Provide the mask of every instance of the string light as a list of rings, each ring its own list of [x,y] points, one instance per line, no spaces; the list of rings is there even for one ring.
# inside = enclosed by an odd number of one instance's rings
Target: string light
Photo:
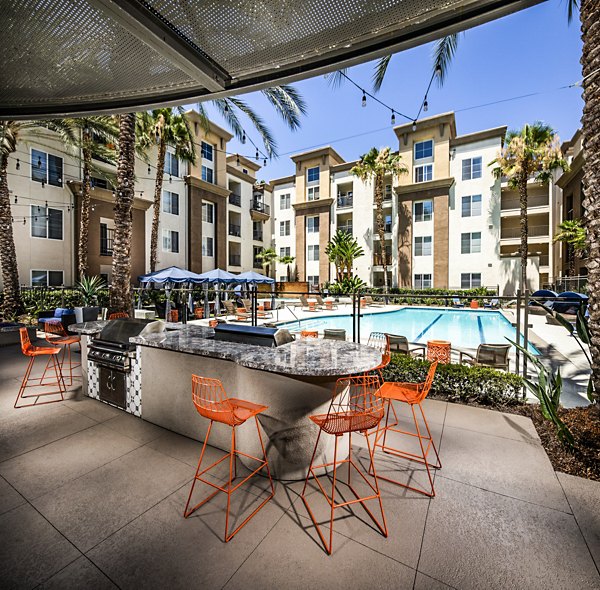
[[[391,125],[395,125],[396,123],[396,119],[394,110],[392,110],[391,119]]]
[[[236,165],[238,165],[239,167],[240,163],[239,154],[238,156],[236,153]]]
[[[148,172],[147,172],[149,176],[151,173],[151,168],[149,164],[148,166]]]
[[[41,156],[38,156],[38,160],[37,167],[40,168],[41,168],[42,164],[41,160]]]
[[[45,180],[42,179],[41,184],[42,188],[46,187],[45,186]]]
[[[255,158],[258,162],[259,157],[259,153],[258,148],[256,150]]]
[[[18,197],[19,196],[15,195],[14,202],[14,204],[17,204],[18,202]]]
[[[428,103],[427,99],[425,99],[423,105],[423,111],[426,112],[428,111]]]
[[[417,122],[415,119],[412,124],[412,131],[415,132],[417,128]]]
[[[170,173],[169,176],[169,183],[172,183],[172,177]]]
[[[17,157],[16,164],[16,170],[20,170],[20,161]]]
[[[244,144],[246,143],[246,134],[244,129],[242,132],[242,134],[241,143]]]
[[[263,161],[263,166],[266,166],[267,165],[267,161],[266,157]]]
[[[367,106],[367,100],[366,95],[364,89],[363,91],[362,99],[361,103],[363,108]]]

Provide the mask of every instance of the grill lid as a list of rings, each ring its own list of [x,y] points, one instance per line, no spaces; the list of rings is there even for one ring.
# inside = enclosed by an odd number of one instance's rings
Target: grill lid
[[[98,338],[105,343],[110,342],[129,346],[129,339],[138,335],[144,329],[146,325],[154,321],[146,319],[118,319],[109,321],[107,325],[102,330]]]

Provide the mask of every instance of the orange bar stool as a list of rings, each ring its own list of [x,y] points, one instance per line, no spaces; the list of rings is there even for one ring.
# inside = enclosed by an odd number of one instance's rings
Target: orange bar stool
[[[418,488],[381,475],[378,477],[430,497],[435,497],[435,492],[431,469],[441,469],[441,462],[430,431],[422,406],[422,402],[428,394],[431,388],[438,362],[431,363],[425,382],[417,383],[384,382],[378,393],[384,400],[403,402],[410,406],[415,427],[415,432],[405,431],[389,424],[389,404],[384,429],[378,429],[375,439],[374,450],[379,447],[386,453],[424,464],[426,469],[430,485],[430,490]],[[387,432],[394,432],[404,435],[418,438],[421,453],[417,454],[404,451],[387,444]],[[415,405],[419,408],[425,427],[426,433],[422,433],[418,423]],[[427,456],[432,448],[437,462],[430,463]]]
[[[377,394],[380,383],[378,376],[363,376],[338,378],[332,400],[327,414],[315,415],[309,417],[319,428],[319,432],[301,496],[327,553],[332,554],[334,512],[338,508],[360,503],[384,536],[388,536],[387,526],[368,436],[368,431],[378,427],[384,415],[384,400]],[[315,480],[320,491],[324,496],[330,507],[329,541],[328,544],[306,498],[306,488],[310,478]],[[368,473],[359,468],[352,455],[351,432],[358,432],[365,435],[373,474],[373,483],[367,477]],[[314,465],[320,438],[323,432],[335,436],[334,458],[332,462]],[[336,502],[336,485],[338,481],[338,465],[348,464],[347,479],[345,483],[354,495],[354,500]],[[360,496],[352,485],[351,479],[352,467],[369,487],[371,492],[366,496]],[[329,475],[318,476],[314,470],[325,469],[333,465],[332,491],[330,496],[320,482],[319,477],[329,478]],[[338,446],[340,437],[345,434],[349,434],[349,454],[347,459],[338,459]],[[382,521],[381,524],[364,503],[370,500],[378,500]]]
[[[125,319],[129,319],[129,314],[126,312],[114,312],[109,315],[108,320]]]
[[[68,386],[72,386],[73,382],[73,370],[81,366],[81,363],[73,363],[71,346],[78,343],[81,348],[80,336],[74,335],[69,335],[65,330],[63,324],[59,321],[46,321],[44,325],[45,338],[48,343],[53,346],[59,346],[62,350],[60,365],[61,371],[64,376],[64,367],[65,361],[68,355],[69,373],[69,381]],[[45,372],[42,378],[44,378]]]
[[[318,331],[314,330],[302,330],[300,334],[302,339],[318,338]]]
[[[17,397],[15,401],[14,408],[19,408],[47,404],[64,400],[64,393],[66,389],[62,376],[60,364],[56,357],[61,351],[61,347],[40,347],[32,345],[26,327],[21,327],[20,331],[21,349],[23,354],[29,358],[29,362],[18,393]],[[49,357],[42,377],[34,378],[30,377],[35,359],[37,356],[45,356]],[[58,386],[58,390],[35,394],[24,395],[27,387],[54,386]],[[51,363],[52,363],[56,378],[56,382],[44,382],[45,375]],[[44,396],[60,394],[60,399],[56,399],[40,402],[39,399]],[[26,400],[33,397],[37,399],[32,403],[26,403],[19,405],[19,400]],[[39,383],[30,384],[29,381],[39,381]]]
[[[185,519],[220,492],[227,494],[227,506],[224,541],[227,542],[273,497],[275,492],[257,417],[261,413],[266,410],[267,406],[260,405],[227,396],[220,380],[192,375],[192,399],[198,413],[202,416],[210,420],[210,422],[184,512]],[[253,476],[258,474],[265,468],[270,483],[271,493],[233,532],[229,533],[229,519],[231,496],[236,490]],[[202,462],[214,421],[231,427],[231,443],[230,452],[206,468],[202,469]],[[262,452],[262,458],[252,456],[236,449],[235,436],[235,429],[254,417]],[[229,457],[229,478],[225,487],[203,478],[204,474],[214,468]],[[235,485],[232,484],[236,476],[236,462],[237,456],[243,456],[258,462],[258,466],[247,476]],[[200,481],[217,489],[197,504],[193,508],[189,508],[196,481]]]
[[[367,374],[373,371],[377,372],[383,384],[384,380],[383,375],[383,369],[388,366],[391,361],[390,342],[389,334],[378,332],[371,332],[368,339],[367,346],[375,348],[381,351],[382,355],[382,362],[371,371],[364,373]],[[395,422],[391,425],[394,426],[398,424],[397,414],[392,402],[388,400],[388,404],[394,414]]]
[[[177,310],[171,310],[168,315],[167,321],[169,322],[176,323],[179,321],[179,311]]]

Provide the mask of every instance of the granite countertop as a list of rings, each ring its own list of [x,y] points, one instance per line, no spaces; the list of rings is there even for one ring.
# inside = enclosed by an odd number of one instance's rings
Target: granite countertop
[[[170,331],[149,336],[145,338],[135,337],[129,340],[139,345],[227,360],[249,368],[278,373],[303,376],[339,376],[371,370],[381,362],[381,353],[373,348],[358,344],[332,340],[316,339],[300,340],[275,348],[215,340],[210,337],[215,333],[212,329],[199,326],[189,325],[177,331]]]
[[[68,331],[85,335],[94,335],[100,333],[104,327],[108,324],[108,320],[99,320],[95,321],[91,321],[68,326]],[[192,327],[184,324],[178,323],[166,322],[165,324],[166,330],[174,331],[175,330],[181,330],[185,328]],[[208,327],[203,329],[208,330]]]

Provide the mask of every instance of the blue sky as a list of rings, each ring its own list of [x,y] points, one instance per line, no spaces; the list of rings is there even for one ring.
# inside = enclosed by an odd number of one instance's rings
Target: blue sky
[[[569,139],[580,124],[583,104],[580,88],[556,89],[581,80],[581,44],[578,14],[571,24],[567,25],[566,0],[550,0],[531,8],[464,32],[460,37],[458,50],[446,82],[441,89],[434,83],[429,94],[429,115],[456,110],[457,132],[462,134],[502,125],[513,128],[540,119],[553,127],[563,140]],[[293,165],[287,156],[315,146],[331,144],[347,160],[356,159],[371,147],[396,146],[388,111],[371,100],[362,109],[360,91],[347,82],[339,88],[332,88],[322,76],[295,83],[309,106],[300,131],[290,132],[260,95],[255,93],[244,97],[268,123],[276,138],[280,157],[269,162],[259,173],[259,178],[267,180],[293,174]],[[384,102],[412,117],[417,112],[432,71],[432,43],[394,55],[383,86],[377,97]],[[370,90],[374,61],[353,68],[348,72],[352,79]],[[253,158],[255,150],[251,145],[232,141],[229,149]],[[526,94],[543,93],[531,97],[478,108],[471,107]],[[260,139],[248,122],[245,129],[256,143]],[[223,125],[220,116],[208,109],[215,121]],[[396,115],[396,125],[406,121]]]

